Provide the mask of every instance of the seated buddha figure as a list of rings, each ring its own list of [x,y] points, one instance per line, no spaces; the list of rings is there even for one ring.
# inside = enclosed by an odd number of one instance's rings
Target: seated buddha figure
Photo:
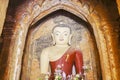
[[[83,73],[83,68],[82,70],[83,64],[83,57],[81,51],[78,49],[71,47],[70,43],[71,41],[72,33],[71,29],[68,25],[64,24],[60,24],[56,25],[52,30],[52,34],[53,42],[54,45],[46,48],[44,49],[43,50],[40,57],[40,69],[42,74],[46,74],[48,72],[49,64],[51,69],[51,73],[53,76],[58,65],[61,66],[62,71],[65,71],[63,72],[67,75],[65,76],[73,74],[72,73],[72,69],[73,65],[75,66],[76,74],[80,74]]]

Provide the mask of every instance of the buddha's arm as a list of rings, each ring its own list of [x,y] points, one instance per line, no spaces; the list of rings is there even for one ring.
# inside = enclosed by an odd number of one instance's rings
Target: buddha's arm
[[[42,74],[46,74],[48,71],[49,64],[49,60],[48,53],[44,50],[43,50],[40,57],[40,69]]]
[[[75,60],[75,65],[77,74],[78,73],[83,73],[83,57],[81,52],[80,51],[76,51]]]

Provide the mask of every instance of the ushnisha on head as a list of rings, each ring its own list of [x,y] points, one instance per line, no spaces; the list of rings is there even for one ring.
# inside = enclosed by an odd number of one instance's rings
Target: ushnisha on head
[[[72,35],[72,31],[70,27],[66,24],[59,24],[55,26],[52,30],[53,44],[56,45],[70,45],[70,43]]]

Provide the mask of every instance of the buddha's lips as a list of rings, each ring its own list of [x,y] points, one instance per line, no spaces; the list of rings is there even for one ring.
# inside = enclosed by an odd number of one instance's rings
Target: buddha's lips
[[[60,41],[64,41],[64,39],[59,39]]]

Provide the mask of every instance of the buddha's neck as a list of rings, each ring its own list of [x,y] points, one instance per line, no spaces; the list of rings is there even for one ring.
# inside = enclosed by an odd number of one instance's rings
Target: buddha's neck
[[[66,45],[61,45],[57,44],[54,46],[59,47],[69,47],[71,46],[64,44]]]

